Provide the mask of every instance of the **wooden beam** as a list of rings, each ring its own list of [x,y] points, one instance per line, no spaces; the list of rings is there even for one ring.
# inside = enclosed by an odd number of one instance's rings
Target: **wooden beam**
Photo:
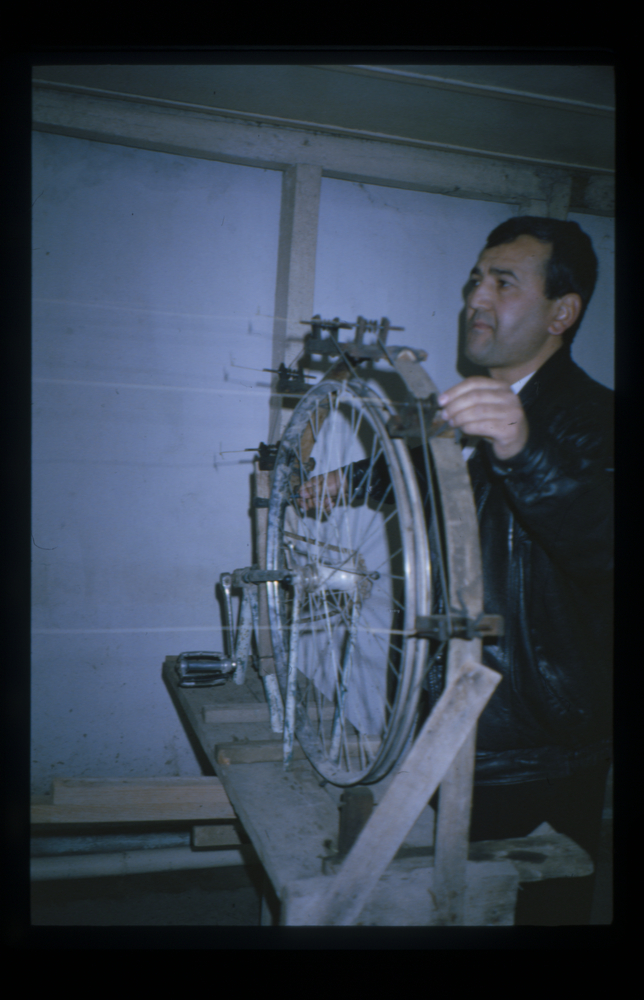
[[[87,94],[45,85],[34,86],[33,123],[38,130],[186,155],[283,170],[296,163],[320,167],[324,176],[518,205],[542,203],[547,207],[553,178],[561,177],[562,168],[437,149],[409,142],[324,131],[319,126],[308,129],[285,123],[258,122],[253,116],[227,116],[205,108],[194,110],[176,104]],[[590,174],[600,178],[608,194],[615,187],[612,173]],[[593,203],[595,212],[606,194]]]
[[[198,778],[144,778],[132,779],[110,778],[57,778],[52,782],[53,794],[50,799],[43,797],[31,801],[31,824],[149,822],[185,820],[214,820],[235,819],[236,815],[218,778],[205,776]]]
[[[189,847],[113,852],[103,854],[69,855],[32,858],[30,864],[30,877],[32,882],[76,878],[89,878],[123,876],[156,872],[180,871],[257,864],[257,857],[251,845],[246,844],[224,851],[192,851]]]
[[[203,721],[208,724],[222,724],[263,722],[267,724],[270,720],[269,706],[265,704],[247,705],[248,704],[230,705],[220,707],[203,706],[202,711]],[[319,713],[323,719],[333,719],[335,710],[334,706],[330,705],[319,710],[316,705],[309,708],[309,716],[316,719]]]
[[[477,520],[468,473],[463,461],[461,450],[456,444],[453,432],[430,438],[428,444],[432,454],[441,497],[447,562],[445,572],[449,586],[449,602],[452,609],[464,608],[473,621],[483,612],[483,580]],[[436,833],[436,870],[434,885],[439,924],[454,925],[462,923],[464,913],[469,830],[475,754],[476,730],[474,726],[456,755],[441,784]],[[416,399],[428,399],[436,390],[434,383],[411,352],[403,351],[396,357],[395,366]],[[450,641],[446,680],[447,685],[458,675],[463,663],[468,661],[476,663],[481,660],[481,641],[454,639]]]
[[[217,824],[219,825],[194,826],[192,833],[192,843],[194,848],[232,847],[242,844],[242,840],[234,827],[231,823]]]
[[[283,760],[283,741],[280,737],[272,740],[254,740],[246,743],[236,742],[221,744],[217,744],[215,748],[215,757],[217,764],[225,767],[232,764],[274,762]],[[346,742],[347,749],[356,755],[357,761],[360,751],[360,745],[357,737],[347,737]],[[306,759],[306,755],[299,744],[295,744],[293,750],[293,759],[300,760]],[[376,745],[379,741],[379,736],[368,737],[372,745]]]
[[[282,362],[288,367],[300,352],[307,327],[300,322],[311,318],[313,314],[315,267],[322,167],[308,163],[295,163],[285,170],[283,176],[273,334],[272,368],[277,369]],[[273,443],[279,440],[291,413],[282,409],[282,397],[275,395],[270,402],[269,442]],[[278,381],[274,375],[273,386]]]
[[[283,760],[283,740],[277,736],[275,740],[261,741],[251,741],[247,743],[235,742],[215,745],[215,758],[218,765],[225,767],[235,764],[275,762]],[[305,759],[305,755],[299,744],[294,747],[293,759],[300,760]]]

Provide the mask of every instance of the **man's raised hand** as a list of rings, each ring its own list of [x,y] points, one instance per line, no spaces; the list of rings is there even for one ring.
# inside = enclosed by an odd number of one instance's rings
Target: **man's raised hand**
[[[520,400],[507,383],[497,379],[476,376],[468,378],[437,397],[442,410],[442,417],[453,427],[458,428],[466,435],[482,437],[491,443],[496,457],[502,460],[511,459],[524,448],[528,440],[529,426]]]

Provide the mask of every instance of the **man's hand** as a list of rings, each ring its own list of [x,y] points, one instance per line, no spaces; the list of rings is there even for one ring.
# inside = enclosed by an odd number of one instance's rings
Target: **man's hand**
[[[336,500],[344,485],[340,470],[334,470],[327,473],[313,477],[300,486],[298,496],[300,507],[302,511],[322,508],[325,513],[329,513],[335,505]]]
[[[458,428],[468,435],[481,437],[491,442],[496,457],[505,460],[512,458],[524,448],[528,440],[529,428],[521,402],[508,384],[500,380],[483,377],[470,377],[438,396],[438,402],[442,409],[442,417],[453,427]]]

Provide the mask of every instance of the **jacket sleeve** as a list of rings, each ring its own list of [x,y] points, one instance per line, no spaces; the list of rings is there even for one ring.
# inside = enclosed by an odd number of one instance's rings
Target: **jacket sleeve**
[[[580,398],[575,406],[563,407],[533,418],[527,413],[530,429],[528,443],[517,456],[505,461],[495,458],[491,445],[486,445],[487,457],[493,474],[503,480],[508,500],[518,520],[566,574],[578,575],[611,572],[613,563],[613,461],[612,400]]]
[[[390,478],[384,456],[380,456],[375,463],[368,459],[360,460],[342,468],[341,473],[348,481],[348,494],[351,502],[364,501],[368,498],[378,503],[382,502],[393,504],[395,500]]]
[[[374,464],[368,459],[355,462],[341,470],[343,474],[348,477],[349,487],[349,494],[352,500],[364,501],[368,497],[376,502],[395,504],[393,489],[384,456],[380,456]],[[425,469],[425,461],[423,448],[418,446],[409,450],[422,498],[427,496],[427,477]],[[428,510],[425,517],[428,518]]]

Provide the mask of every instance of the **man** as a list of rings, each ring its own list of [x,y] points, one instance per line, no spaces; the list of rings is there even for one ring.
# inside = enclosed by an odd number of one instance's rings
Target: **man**
[[[477,508],[484,572],[485,610],[505,617],[505,636],[483,643],[483,662],[504,677],[479,720],[470,840],[526,836],[544,820],[576,841],[596,860],[605,783],[611,756],[612,538],[612,392],[591,379],[571,360],[570,346],[594,289],[598,264],[589,238],[575,223],[526,216],[511,219],[493,230],[471,274],[466,297],[466,356],[490,375],[467,378],[438,397],[445,421],[480,443],[465,452]],[[519,894],[516,923],[588,923],[590,913],[593,877],[528,883]],[[299,491],[303,508],[316,505],[316,480],[312,480]]]

